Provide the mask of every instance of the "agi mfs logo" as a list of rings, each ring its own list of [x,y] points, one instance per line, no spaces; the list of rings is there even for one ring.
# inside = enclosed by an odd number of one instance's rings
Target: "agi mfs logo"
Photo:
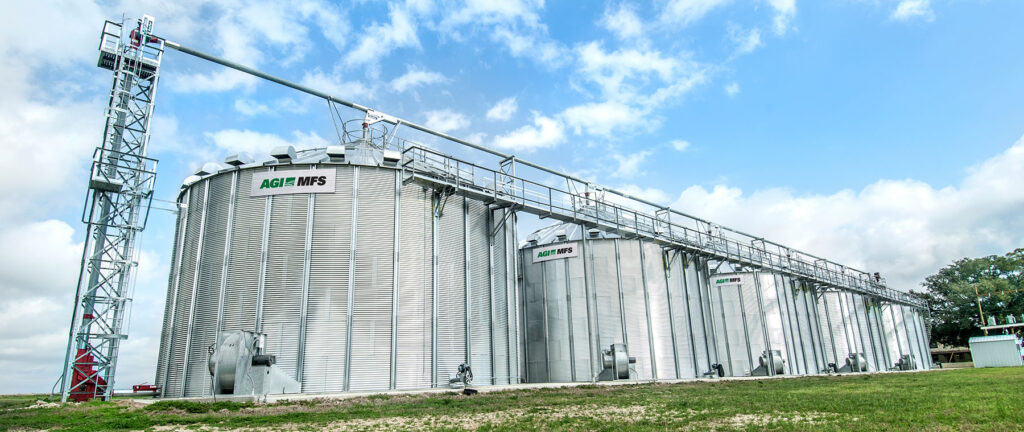
[[[546,257],[557,255],[569,254],[573,253],[573,247],[565,247],[557,249],[553,249],[545,250],[538,252],[537,258],[541,258]]]
[[[284,187],[290,187],[298,185],[299,186],[322,186],[326,184],[327,180],[326,176],[304,176],[302,177],[288,177],[282,178],[264,179],[260,185],[259,189],[266,189]]]
[[[739,277],[732,277],[730,278],[720,278],[715,281],[715,284],[720,284],[737,283],[741,282],[741,278]]]

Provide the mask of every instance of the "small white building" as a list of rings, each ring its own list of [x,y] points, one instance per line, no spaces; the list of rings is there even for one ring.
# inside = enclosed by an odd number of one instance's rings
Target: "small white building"
[[[1021,339],[1012,335],[998,335],[973,337],[968,340],[975,368],[1024,366],[1024,350]]]

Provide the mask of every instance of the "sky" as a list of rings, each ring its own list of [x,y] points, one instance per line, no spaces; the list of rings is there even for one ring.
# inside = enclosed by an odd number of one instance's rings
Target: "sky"
[[[586,2],[529,0],[287,1],[86,1],[0,3],[0,185],[0,334],[0,393],[47,392],[60,375],[85,229],[81,220],[89,160],[101,137],[111,73],[95,66],[103,21],[154,15],[156,35],[289,79],[363,105],[729,226],[886,277],[891,288],[916,289],[926,276],[961,257],[1002,254],[1024,245],[1024,25],[1024,1],[968,0],[675,0]],[[173,233],[173,203],[182,179],[204,164],[241,151],[262,159],[273,146],[322,147],[338,140],[325,102],[171,50],[164,56],[151,131],[150,155],[160,160],[155,206],[143,237],[128,340],[122,343],[117,388],[153,381]],[[480,155],[405,129],[402,136],[472,159]],[[524,235],[551,222],[524,216],[519,231]],[[346,119],[362,118],[357,111],[341,110]]]

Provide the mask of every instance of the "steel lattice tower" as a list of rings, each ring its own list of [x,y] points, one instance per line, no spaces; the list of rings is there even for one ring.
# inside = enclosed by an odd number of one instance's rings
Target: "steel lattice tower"
[[[63,371],[60,381],[62,400],[83,401],[98,397],[106,400],[111,397],[120,341],[127,338],[127,318],[134,286],[138,255],[136,243],[148,219],[157,160],[146,157],[150,123],[164,42],[152,36],[153,17],[144,16],[126,36],[122,24],[106,21],[101,38],[98,66],[113,71],[113,82],[109,96],[103,142],[94,152],[83,216],[87,231]]]

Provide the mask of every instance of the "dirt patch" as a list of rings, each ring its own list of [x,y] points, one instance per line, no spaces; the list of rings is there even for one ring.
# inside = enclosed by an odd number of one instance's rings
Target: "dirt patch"
[[[24,407],[14,409],[26,410],[30,409],[53,408],[60,407],[62,404],[58,402],[49,402],[41,400],[35,400],[34,404]]]
[[[826,423],[836,422],[840,419],[838,415],[830,413],[819,413],[814,412],[810,413],[792,414],[787,413],[763,414],[738,414],[732,417],[725,419],[712,421],[707,424],[702,426],[714,429],[723,428],[729,428],[742,429],[751,426],[755,426],[761,428],[777,422],[804,425],[820,425]]]
[[[634,423],[646,418],[647,408],[642,406],[614,407],[580,406],[570,407],[517,409],[461,415],[406,417],[402,416],[371,419],[357,419],[333,422],[320,426],[316,426],[316,430],[335,431],[359,431],[404,430],[420,431],[441,428],[454,428],[464,430],[476,430],[483,427],[499,425],[528,417],[537,422],[543,422],[577,418],[586,418],[619,423]],[[247,427],[242,429],[249,431],[308,430],[311,426],[307,424],[285,424],[268,427]],[[180,425],[153,428],[159,431],[168,431],[181,429]],[[321,410],[337,409],[337,405],[326,404],[314,408]],[[205,431],[219,431],[232,430],[231,428],[201,427]],[[289,412],[280,410],[288,407],[266,407],[273,409],[275,413]],[[309,407],[300,407],[295,411],[309,411]],[[250,409],[256,411],[263,407]]]

